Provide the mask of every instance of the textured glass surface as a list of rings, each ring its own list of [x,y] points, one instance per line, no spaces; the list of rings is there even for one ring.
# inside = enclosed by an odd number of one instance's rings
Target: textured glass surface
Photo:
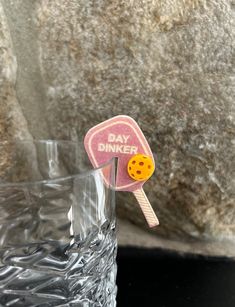
[[[67,142],[51,142],[28,142],[11,144],[5,143],[0,145],[0,151],[4,150],[5,146],[11,149],[9,157],[9,168],[1,170],[0,195],[0,306],[93,306],[116,306],[116,245],[114,199],[114,191],[109,187],[113,184],[114,176],[114,160],[100,169],[83,173],[87,166],[81,147]]]

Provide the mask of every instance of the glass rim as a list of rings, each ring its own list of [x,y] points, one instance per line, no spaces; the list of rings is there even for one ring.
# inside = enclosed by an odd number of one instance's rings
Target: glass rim
[[[0,180],[0,187],[18,187],[36,185],[51,184],[56,183],[67,180],[78,178],[84,178],[91,175],[92,174],[98,172],[108,166],[113,164],[114,165],[116,159],[117,158],[113,157],[112,158],[98,167],[94,167],[93,169],[91,164],[91,168],[86,171],[79,173],[71,175],[65,176],[61,176],[56,178],[48,179],[37,180],[27,181],[21,181],[13,183],[14,182],[1,182]],[[29,143],[33,144],[34,143],[40,143],[44,144],[48,143],[63,144],[70,144],[75,146],[79,146],[79,142],[67,140],[58,140],[50,139],[46,140],[42,139],[36,140],[38,139],[33,139],[31,140],[17,140],[7,141],[9,140],[0,141],[0,146],[3,144]],[[84,151],[85,153],[85,147],[84,149],[83,147]]]

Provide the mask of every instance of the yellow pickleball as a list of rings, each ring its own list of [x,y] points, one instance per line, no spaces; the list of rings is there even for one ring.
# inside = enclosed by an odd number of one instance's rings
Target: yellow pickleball
[[[151,157],[141,154],[137,154],[131,158],[128,163],[127,169],[129,176],[133,179],[137,181],[141,181],[149,179],[152,175],[154,171],[155,167],[154,168],[154,163]]]

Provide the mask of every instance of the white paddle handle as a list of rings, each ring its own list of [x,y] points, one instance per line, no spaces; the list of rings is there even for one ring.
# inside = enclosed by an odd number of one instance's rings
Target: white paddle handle
[[[148,224],[151,228],[156,226],[159,225],[159,222],[157,217],[143,189],[137,189],[139,190],[135,190],[133,193],[137,200],[140,206]]]

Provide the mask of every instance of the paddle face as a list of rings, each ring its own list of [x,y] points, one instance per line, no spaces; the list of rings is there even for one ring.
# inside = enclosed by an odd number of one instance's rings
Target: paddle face
[[[152,161],[152,172],[154,169],[154,161],[152,153],[147,141],[137,123],[129,116],[119,115],[103,122],[92,128],[86,134],[84,141],[84,145],[92,165],[96,168],[107,162],[114,157],[118,158],[116,185],[115,189],[119,191],[129,191],[131,192],[140,189],[146,180],[136,175],[141,181],[136,181],[135,176],[130,177],[132,173],[128,174],[128,162],[135,154],[142,154],[148,156]],[[141,172],[141,169],[137,169],[136,172]]]

